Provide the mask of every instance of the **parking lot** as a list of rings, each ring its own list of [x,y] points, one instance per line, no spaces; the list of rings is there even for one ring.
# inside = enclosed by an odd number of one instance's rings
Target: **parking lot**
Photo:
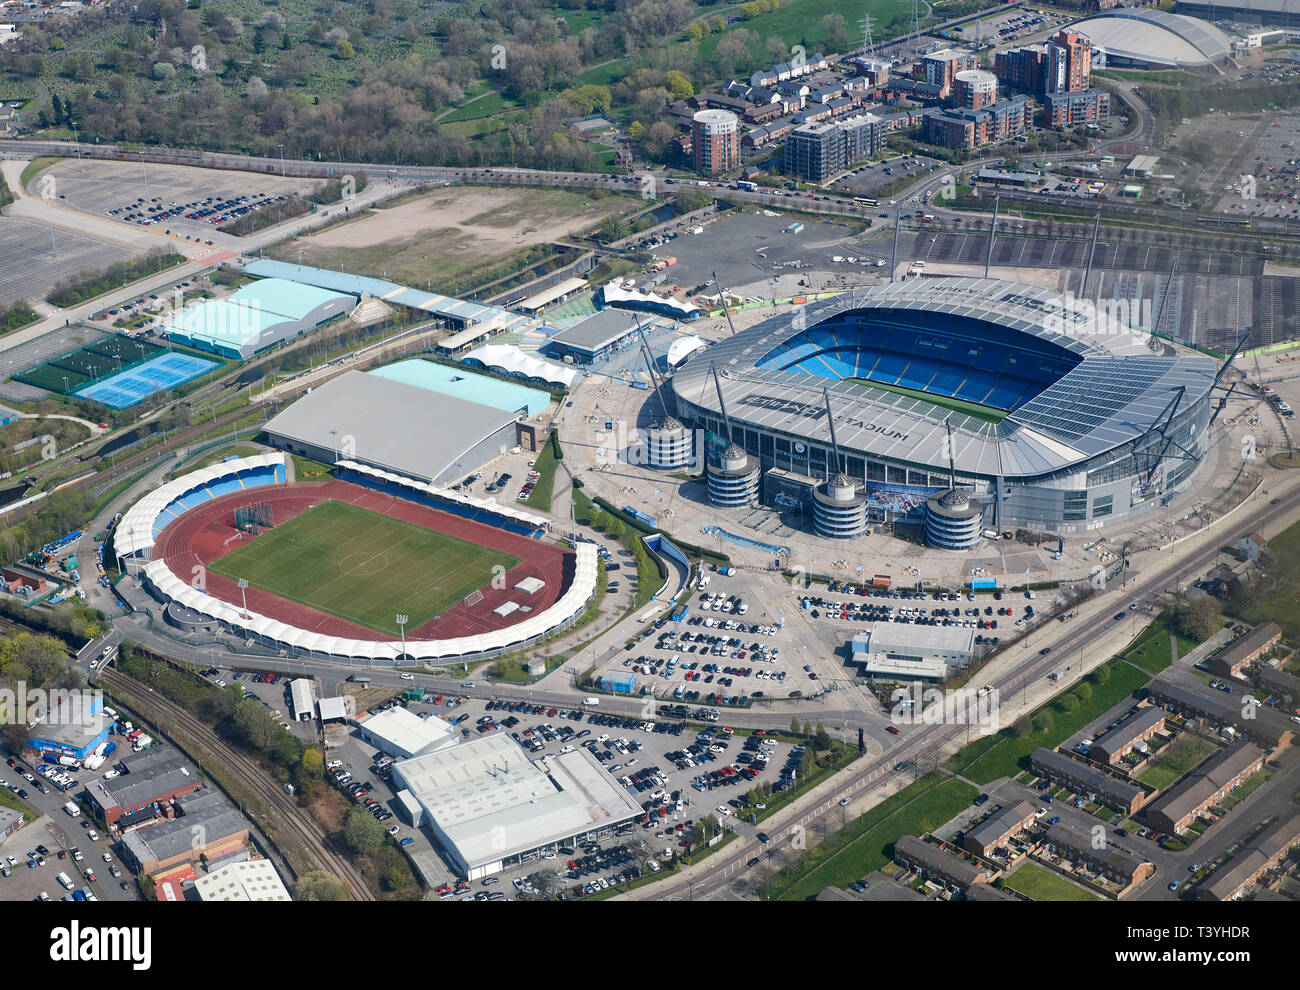
[[[68,792],[49,785],[30,767],[10,758],[14,765],[0,768],[0,783],[13,791],[27,791],[25,801],[41,815],[34,823],[28,824],[0,845],[0,900],[47,899],[58,900],[70,893],[56,879],[60,872],[68,874],[78,892],[87,887],[97,899],[122,901],[137,899],[132,876],[120,867],[116,851],[105,837],[85,815],[73,820],[61,808],[84,783],[89,772],[68,771],[75,784]]]
[[[264,705],[273,719],[302,739],[314,742],[318,740],[319,734],[316,727],[315,713],[305,721],[297,719],[291,707],[289,683],[293,678],[283,676],[243,671],[237,671],[221,667],[210,667],[201,673],[217,686],[223,687],[238,682],[246,695]]]
[[[150,165],[66,159],[41,173],[53,177],[55,195],[69,206],[88,213],[160,232],[170,231],[186,239],[207,242],[225,224],[265,204],[282,200],[289,194],[311,192],[320,182],[302,179],[283,180],[277,175],[212,170],[170,165]]]
[[[666,857],[692,843],[690,829],[707,814],[720,820],[742,816],[749,810],[746,795],[761,783],[778,792],[794,783],[802,753],[798,747],[761,736],[732,733],[723,714],[695,704],[680,709],[697,728],[673,714],[677,703],[661,702],[644,718],[518,701],[473,699],[430,694],[422,701],[407,701],[406,708],[421,717],[440,716],[456,726],[463,740],[497,732],[508,732],[534,760],[584,747],[643,809],[640,819],[621,826],[612,837],[582,849],[555,849],[483,882],[457,887],[452,870],[442,863],[444,896],[486,900],[498,882],[510,885],[498,889],[511,899],[530,892],[512,883],[547,867],[558,871],[558,884],[574,897],[586,885],[590,894],[640,874],[649,859]],[[344,745],[330,750],[330,769],[342,791],[377,817],[414,858],[433,852],[427,832],[413,830],[399,812],[391,784],[392,760],[352,735]]]

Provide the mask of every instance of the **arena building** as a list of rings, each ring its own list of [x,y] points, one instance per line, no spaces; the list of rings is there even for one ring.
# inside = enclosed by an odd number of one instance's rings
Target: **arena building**
[[[1205,357],[1153,354],[1143,335],[1044,289],[994,279],[953,278],[917,280],[856,291],[756,325],[704,350],[673,376],[677,416],[691,428],[704,430],[710,477],[729,478],[742,453],[762,467],[826,481],[841,471],[865,491],[872,521],[906,521],[924,527],[927,501],[956,488],[980,511],[972,522],[967,511],[932,528],[959,543],[982,526],[1002,530],[1021,526],[1063,532],[1083,531],[1144,514],[1186,483],[1205,456],[1217,362]],[[833,463],[824,391],[832,396],[841,464]],[[716,367],[731,426],[727,431],[711,371]]]
[[[243,360],[350,312],[359,300],[354,296],[279,278],[263,278],[243,286],[227,298],[201,302],[183,311],[172,320],[164,332],[171,341],[232,359]]]
[[[1155,9],[1126,9],[1114,8],[1076,22],[1067,29],[1092,38],[1094,55],[1105,60],[1105,65],[1143,69],[1204,69],[1222,63],[1231,56],[1232,40],[1214,24],[1196,18]]]

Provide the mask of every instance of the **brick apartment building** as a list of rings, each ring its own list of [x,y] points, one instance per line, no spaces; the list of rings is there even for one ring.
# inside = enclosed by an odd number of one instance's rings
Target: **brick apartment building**
[[[1250,718],[1244,717],[1240,694],[1227,694],[1207,687],[1199,682],[1186,684],[1176,683],[1163,676],[1152,681],[1148,689],[1148,697],[1153,701],[1188,717],[1200,718],[1215,728],[1232,727],[1238,736],[1252,741],[1268,751],[1274,750],[1285,740],[1294,736],[1299,726],[1291,722],[1287,716],[1269,707],[1255,707]]]
[[[915,78],[939,87],[941,100],[949,96],[958,73],[978,68],[978,57],[975,52],[956,49],[943,49],[923,56],[916,67]]]
[[[1040,747],[1031,755],[1031,766],[1035,773],[1122,812],[1131,815],[1142,806],[1146,798],[1146,792],[1139,786],[1104,773],[1088,764],[1055,751]]]
[[[1280,865],[1290,850],[1300,844],[1300,814],[1289,816],[1267,828],[1255,839],[1246,844],[1210,882],[1200,888],[1199,896],[1205,899],[1225,901],[1237,899],[1264,873]]]
[[[1211,672],[1220,677],[1241,678],[1243,668],[1256,661],[1281,639],[1282,633],[1281,627],[1275,623],[1269,622],[1255,627],[1220,650],[1211,658],[1208,665]]]
[[[965,891],[975,883],[987,883],[999,876],[1000,872],[951,855],[938,846],[924,841],[914,836],[902,836],[894,843],[894,858],[900,864],[915,870],[930,880],[939,882],[957,891]]]
[[[1142,883],[1155,872],[1155,865],[1109,842],[1097,848],[1091,833],[1059,823],[1048,827],[1044,839],[1044,844],[1047,849],[1076,863],[1082,863],[1089,869],[1126,889]]]
[[[739,117],[730,110],[714,108],[697,111],[692,117],[691,145],[694,169],[702,174],[719,174],[738,167],[740,163]]]
[[[1146,821],[1154,828],[1167,834],[1182,835],[1202,812],[1242,784],[1263,766],[1266,754],[1252,743],[1243,743],[1224,750],[1207,760],[1182,782],[1158,797],[1146,808]]]
[[[1066,127],[1101,122],[1108,118],[1110,111],[1110,98],[1106,90],[1094,88],[1082,91],[1048,94],[1043,97],[1043,111],[1041,121],[1045,127]]]
[[[1263,666],[1258,673],[1258,681],[1262,688],[1271,693],[1278,695],[1281,700],[1294,706],[1300,704],[1300,678],[1294,675],[1270,666]]]
[[[1099,737],[1091,746],[1089,757],[1097,762],[1107,764],[1118,764],[1123,757],[1138,745],[1165,731],[1165,711],[1157,706],[1146,706],[1139,711]]]
[[[988,857],[990,853],[1027,828],[1034,822],[1036,809],[1032,804],[1026,801],[1020,801],[1013,805],[1001,807],[979,825],[967,832],[963,840],[963,848],[979,856]]]
[[[1110,106],[1109,94],[1105,90],[1091,86],[1092,41],[1087,36],[1063,29],[1045,43],[997,52],[994,73],[1003,86],[1028,92],[1041,99],[1043,106],[1041,122],[1044,126],[1062,127],[1101,122],[1109,116]]]
[[[1022,95],[998,101],[987,107],[977,110],[957,108],[936,113],[925,118],[923,124],[923,140],[949,148],[970,150],[1013,137],[1024,132],[1030,124],[1032,103]]]
[[[807,123],[793,129],[785,145],[783,170],[786,175],[797,176],[813,182],[824,182],[843,171],[875,155],[884,145],[887,128],[879,118],[872,114],[859,114],[842,120]]]

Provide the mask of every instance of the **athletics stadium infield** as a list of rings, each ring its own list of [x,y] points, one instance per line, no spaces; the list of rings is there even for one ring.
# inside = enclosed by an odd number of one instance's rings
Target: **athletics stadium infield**
[[[227,495],[190,510],[160,533],[154,552],[174,574],[190,584],[202,573],[208,594],[238,607],[241,601],[238,578],[248,579],[248,609],[301,629],[345,638],[388,641],[397,639],[396,613],[408,614],[407,640],[450,639],[505,628],[555,604],[574,576],[573,554],[559,547],[346,482],[330,481],[261,488]],[[241,534],[234,524],[235,509],[254,504],[269,506],[276,525],[255,535]],[[526,577],[539,577],[546,586],[530,596],[514,588]],[[522,607],[506,618],[493,614],[493,610],[511,600]],[[504,569],[504,578],[493,582],[494,567]]]

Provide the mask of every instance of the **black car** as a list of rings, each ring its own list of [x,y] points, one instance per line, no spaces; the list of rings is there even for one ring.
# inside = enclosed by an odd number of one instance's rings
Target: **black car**
[[[981,806],[990,800],[990,796],[986,793],[981,793],[974,801],[974,805]]]

